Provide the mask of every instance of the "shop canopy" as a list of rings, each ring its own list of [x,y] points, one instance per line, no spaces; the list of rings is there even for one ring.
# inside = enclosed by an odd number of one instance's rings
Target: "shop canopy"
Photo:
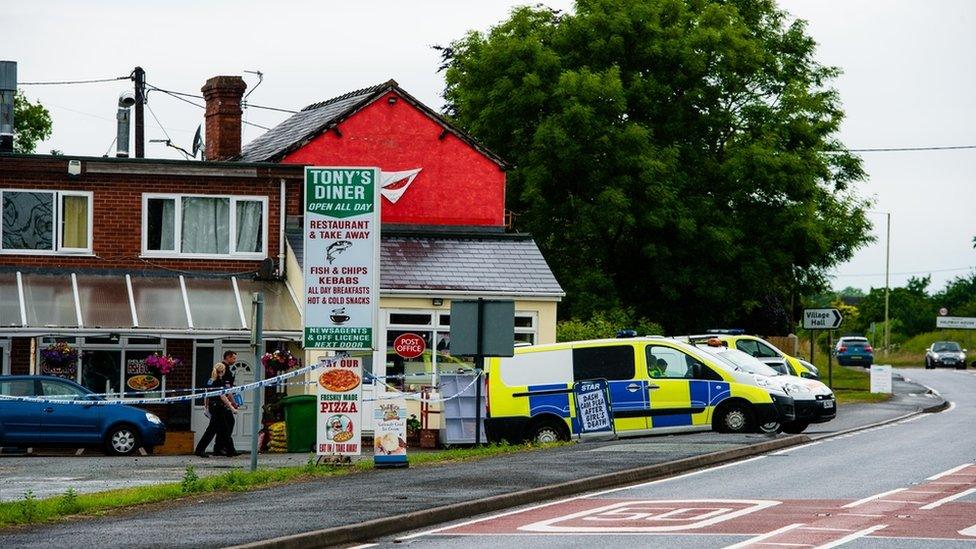
[[[294,297],[283,282],[255,280],[233,276],[219,278],[200,276],[144,276],[136,274],[40,273],[0,271],[0,333],[24,335],[119,333],[205,338],[247,335],[251,329],[252,293],[262,291],[264,298],[263,328],[265,337],[295,339],[301,338],[302,324],[299,309]]]

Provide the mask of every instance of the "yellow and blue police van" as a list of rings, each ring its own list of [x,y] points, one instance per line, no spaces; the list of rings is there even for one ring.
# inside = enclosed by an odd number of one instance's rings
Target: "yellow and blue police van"
[[[542,442],[565,440],[580,433],[581,426],[576,414],[573,386],[578,381],[607,380],[614,431],[622,437],[713,429],[722,432],[756,432],[765,426],[794,420],[793,399],[774,384],[764,384],[760,377],[736,371],[726,363],[689,344],[665,337],[641,337],[637,338],[595,340],[517,347],[514,356],[486,359],[487,410],[485,424],[486,434],[491,441],[532,440]]]

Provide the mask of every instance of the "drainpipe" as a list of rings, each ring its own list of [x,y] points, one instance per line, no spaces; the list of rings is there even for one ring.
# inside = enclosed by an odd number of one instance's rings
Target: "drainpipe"
[[[17,81],[17,63],[13,61],[0,61],[0,153],[13,152],[14,134],[14,97],[16,93]]]
[[[279,252],[278,256],[279,264],[279,272],[281,277],[284,278],[286,271],[285,236],[286,214],[286,183],[284,178],[280,178],[280,185],[279,210]]]

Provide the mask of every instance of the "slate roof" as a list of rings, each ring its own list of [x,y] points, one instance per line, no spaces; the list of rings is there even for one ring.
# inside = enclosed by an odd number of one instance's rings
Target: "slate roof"
[[[386,235],[381,237],[381,290],[388,291],[404,290],[459,291],[518,296],[561,297],[565,295],[533,239],[526,235],[502,234],[482,237],[445,235],[439,236]],[[302,233],[288,231],[287,240],[300,265],[304,266]]]
[[[394,91],[405,100],[428,115],[445,129],[503,167],[507,166],[502,159],[479,143],[472,137],[450,123],[438,113],[425,105],[399,87],[396,81],[392,79],[384,83],[354,91],[308,106],[244,146],[240,155],[235,160],[251,162],[278,162],[290,153],[300,148],[317,136],[328,130],[390,91]]]

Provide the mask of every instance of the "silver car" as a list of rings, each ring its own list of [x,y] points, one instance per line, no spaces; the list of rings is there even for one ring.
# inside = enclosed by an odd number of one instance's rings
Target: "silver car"
[[[940,366],[961,369],[966,369],[966,349],[961,348],[958,342],[951,341],[936,341],[926,350],[925,361],[925,369],[933,369]]]

